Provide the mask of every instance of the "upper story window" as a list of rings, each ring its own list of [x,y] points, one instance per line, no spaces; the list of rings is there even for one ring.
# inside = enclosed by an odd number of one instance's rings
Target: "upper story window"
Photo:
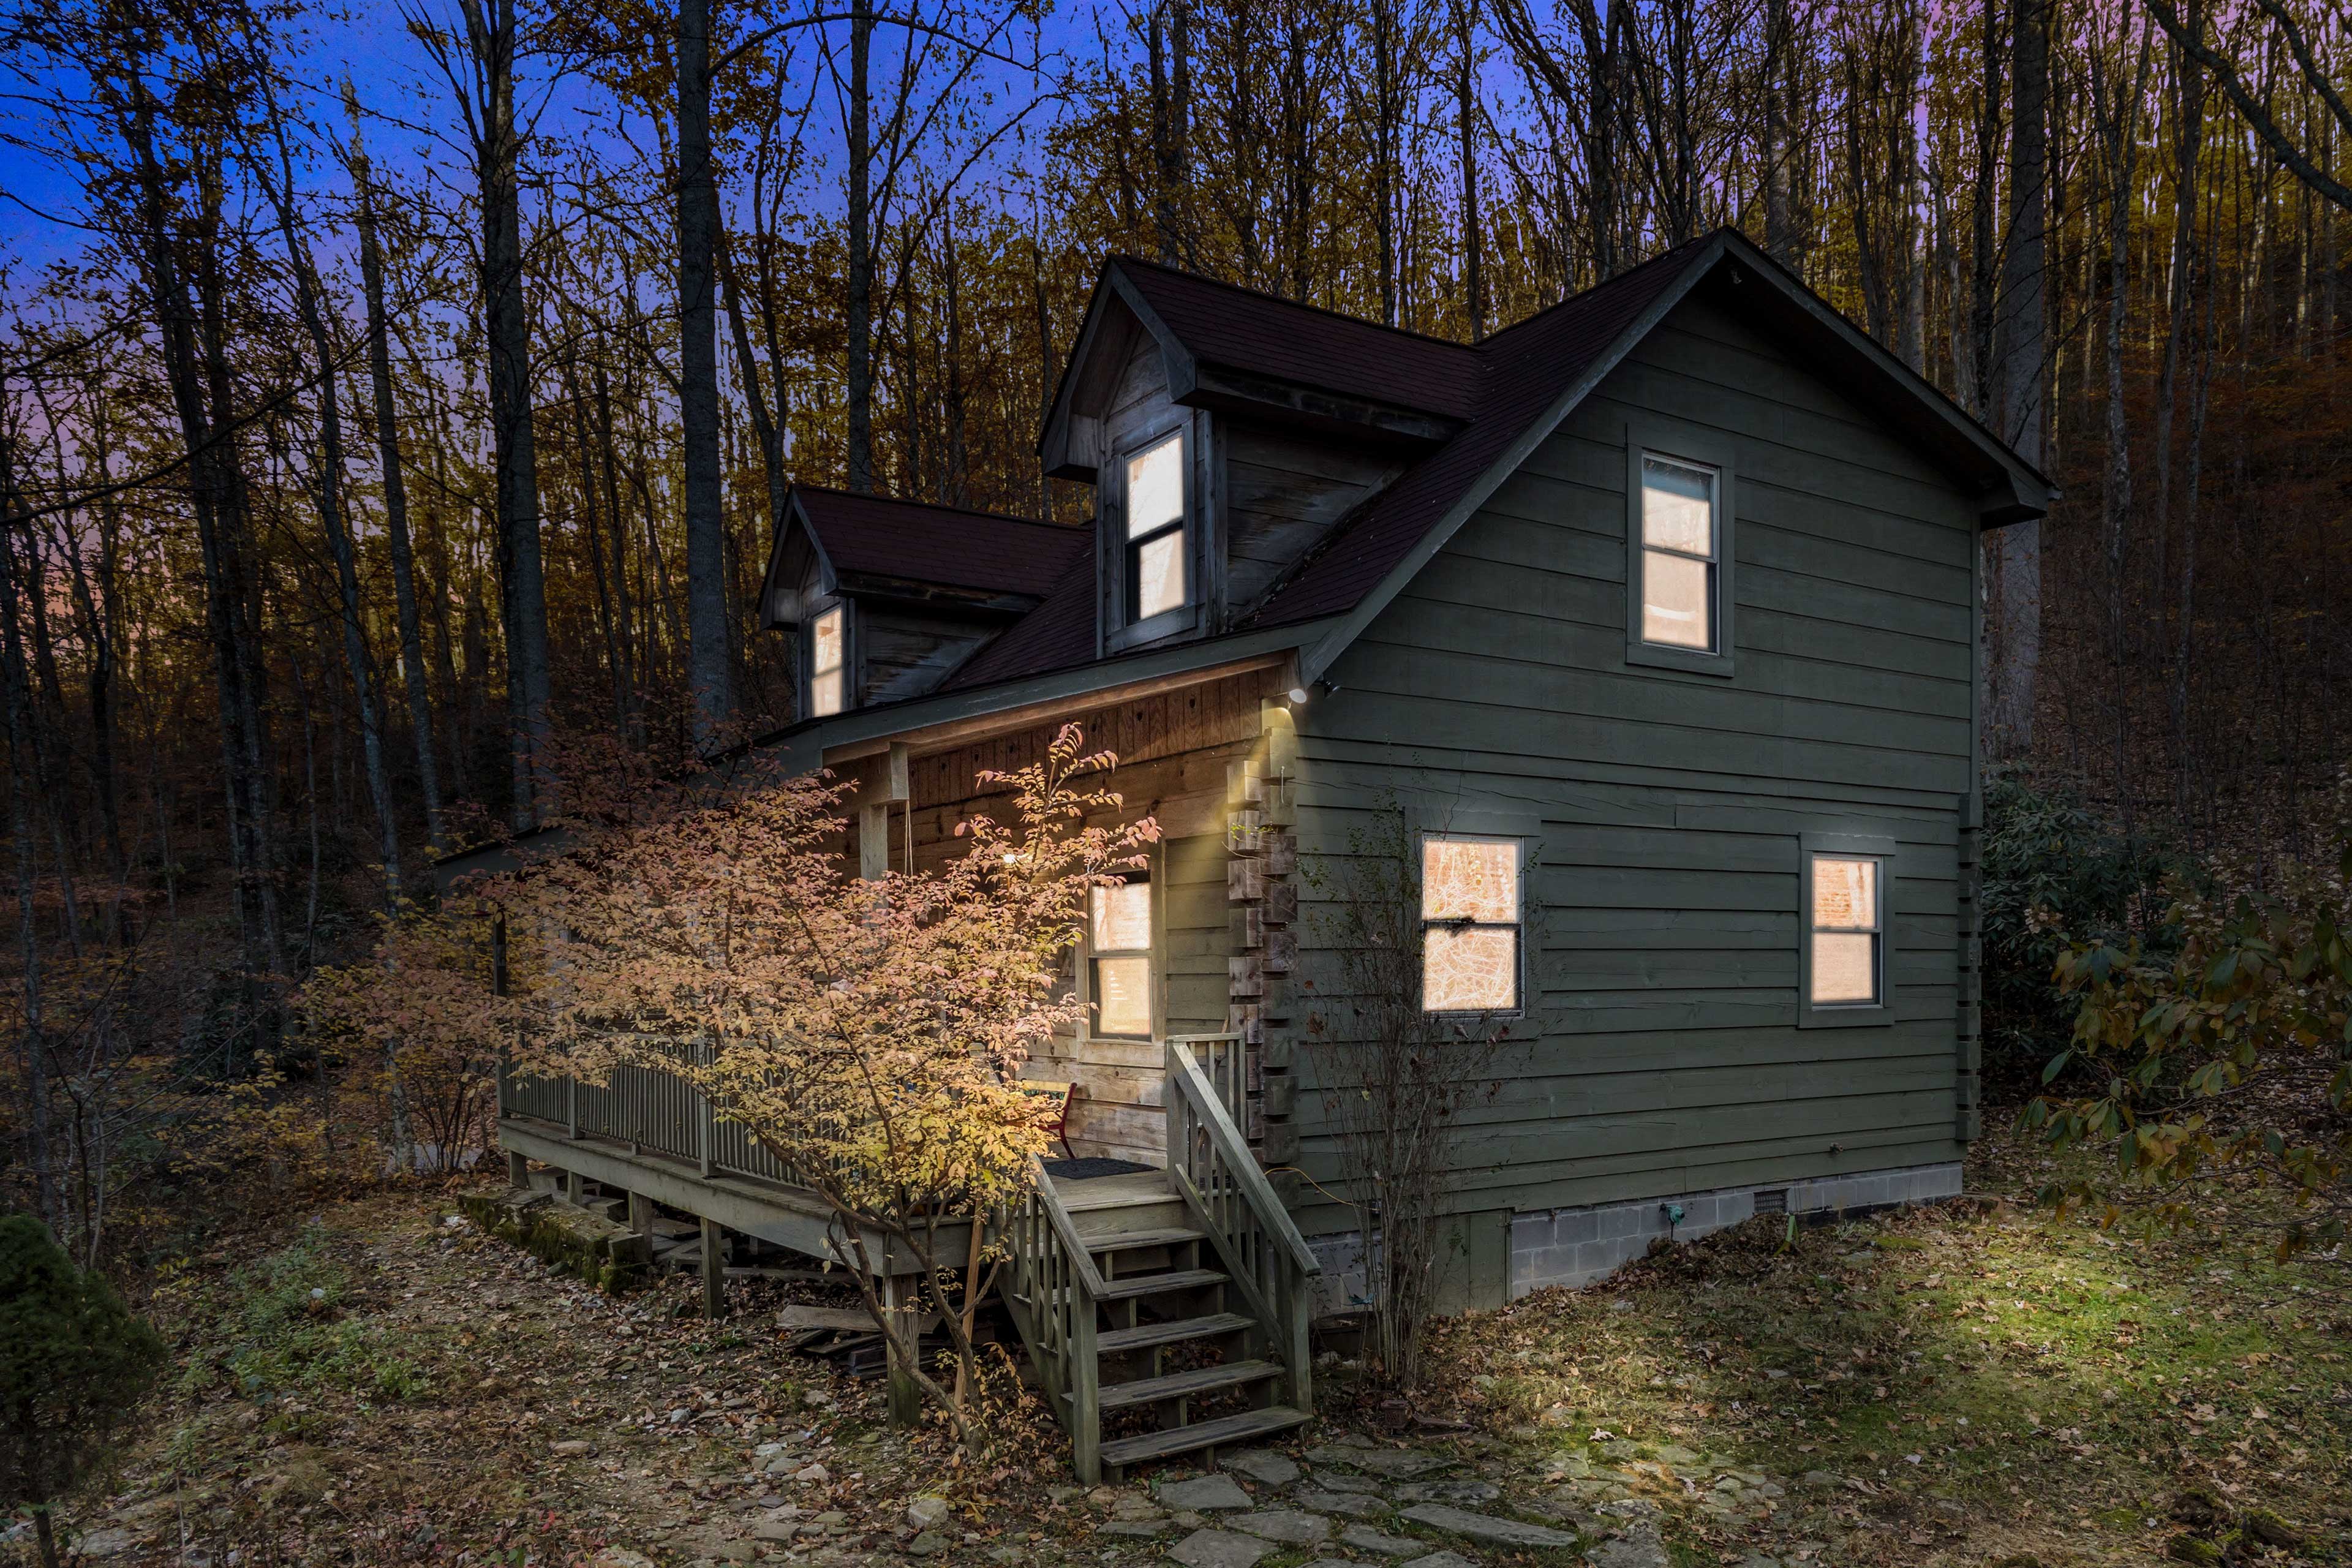
[[[808,711],[811,718],[838,714],[846,707],[848,696],[848,637],[847,606],[835,604],[812,619],[808,661]]]
[[[1422,873],[1423,1008],[1427,1013],[1508,1012],[1521,1007],[1521,841],[1510,838],[1431,836],[1423,839]]]
[[[1718,574],[1720,545],[1717,495],[1718,473],[1710,468],[1644,452],[1642,460],[1641,529],[1641,640],[1653,645],[1711,653],[1719,651]]]
[[[1626,659],[1631,663],[1724,678],[1733,675],[1734,479],[1731,445],[1717,431],[1642,415],[1628,422]]]
[[[1090,889],[1087,954],[1096,1036],[1148,1038],[1152,1036],[1151,932],[1150,883],[1132,879],[1121,885]]]
[[[1165,437],[1129,457],[1125,468],[1127,616],[1130,626],[1183,607],[1189,601],[1185,542],[1185,443],[1181,431]]]

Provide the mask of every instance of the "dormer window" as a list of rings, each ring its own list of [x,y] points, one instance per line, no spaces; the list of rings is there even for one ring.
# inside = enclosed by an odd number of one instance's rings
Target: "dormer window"
[[[808,665],[808,716],[824,717],[839,713],[846,707],[848,695],[847,663],[848,627],[846,605],[835,605],[823,611],[811,621]]]
[[[1169,435],[1130,456],[1126,461],[1126,500],[1128,620],[1130,626],[1183,607],[1188,602],[1185,538],[1184,437],[1181,431]]]

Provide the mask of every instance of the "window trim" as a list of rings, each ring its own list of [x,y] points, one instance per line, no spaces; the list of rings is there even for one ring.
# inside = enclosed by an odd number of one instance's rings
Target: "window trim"
[[[1443,842],[1509,843],[1517,851],[1517,910],[1508,928],[1513,933],[1515,953],[1514,1005],[1508,1008],[1438,1010],[1429,1007],[1423,989],[1420,1017],[1443,1020],[1520,1018],[1527,1016],[1529,976],[1528,948],[1528,873],[1532,839],[1524,835],[1433,827],[1419,830],[1413,837],[1413,872],[1416,899],[1416,921],[1424,984],[1426,972],[1426,934],[1431,926],[1443,925],[1458,929],[1504,929],[1497,921],[1435,921],[1425,916],[1426,890],[1422,869],[1426,858],[1425,846],[1432,840]]]
[[[1890,837],[1822,832],[1801,834],[1798,919],[1800,961],[1797,979],[1798,1026],[1808,1027],[1891,1026],[1895,1019],[1891,981],[1893,888],[1896,861],[1896,845]],[[1877,1000],[1871,1003],[1814,1004],[1811,998],[1815,929],[1813,923],[1814,861],[1822,857],[1876,860],[1877,937],[1874,957],[1874,988]]]
[[[1106,655],[1198,629],[1206,595],[1201,542],[1203,536],[1201,456],[1203,428],[1188,409],[1179,407],[1135,429],[1112,454],[1098,491],[1098,510],[1105,519],[1116,519],[1116,526],[1101,528],[1102,652]],[[1127,534],[1127,469],[1132,458],[1171,437],[1179,441],[1183,514],[1176,526],[1185,577],[1186,598],[1182,605],[1144,619],[1131,619],[1136,590],[1132,570],[1136,543]]]
[[[1079,1034],[1080,1038],[1128,1042],[1161,1040],[1165,1036],[1165,1001],[1160,958],[1163,947],[1162,900],[1157,896],[1156,855],[1154,867],[1128,869],[1123,886],[1145,886],[1149,914],[1147,946],[1141,949],[1119,949],[1098,952],[1094,943],[1093,889],[1088,889],[1079,947],[1077,968],[1079,998],[1082,1007]],[[1100,1029],[1095,966],[1101,957],[1139,957],[1145,959],[1148,988],[1148,1035],[1109,1034]]]
[[[801,640],[801,666],[800,696],[805,719],[837,718],[857,708],[857,617],[848,599],[837,597],[814,605],[803,618]],[[842,616],[842,704],[834,713],[823,715],[814,713],[814,696],[815,672],[814,659],[817,623],[825,616],[838,610]]]
[[[1731,446],[1724,437],[1677,422],[1651,417],[1629,419],[1626,428],[1626,521],[1624,566],[1626,585],[1626,660],[1630,664],[1727,678],[1734,675],[1734,601],[1736,550],[1737,485]],[[1643,464],[1648,456],[1713,470],[1716,476],[1712,652],[1647,642],[1643,638],[1644,558],[1643,540]]]

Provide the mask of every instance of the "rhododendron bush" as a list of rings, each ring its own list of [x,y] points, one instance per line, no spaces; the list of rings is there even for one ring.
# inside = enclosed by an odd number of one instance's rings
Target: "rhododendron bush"
[[[783,778],[753,757],[663,780],[622,759],[565,776],[562,851],[465,889],[502,916],[507,934],[507,995],[492,997],[485,967],[388,945],[362,986],[347,972],[337,1005],[381,1028],[463,1049],[495,1033],[518,1073],[602,1082],[624,1065],[662,1068],[687,1079],[820,1195],[834,1213],[833,1239],[900,1360],[966,1437],[962,1394],[974,1384],[969,1314],[991,1261],[969,1246],[970,1222],[1024,1191],[1048,1140],[1039,1100],[1016,1086],[1027,1055],[1076,1019],[1080,1006],[1059,983],[1092,887],[1119,883],[1158,833],[1151,820],[1113,826],[1121,798],[1101,785],[1116,757],[1084,752],[1080,730],[1066,726],[1034,766],[979,777],[1007,799],[1006,820],[982,816],[958,825],[953,853],[940,866],[860,879],[845,837],[855,788],[823,777]],[[951,1386],[919,1365],[911,1326],[884,1309],[870,1277],[881,1246],[908,1248],[921,1265],[921,1302],[947,1326],[957,1361]]]

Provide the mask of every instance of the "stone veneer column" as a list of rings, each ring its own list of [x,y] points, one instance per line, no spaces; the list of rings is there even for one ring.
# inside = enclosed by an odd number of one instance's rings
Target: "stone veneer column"
[[[1981,1053],[1981,795],[1972,790],[1960,798],[1958,845],[1958,963],[1955,1138],[1962,1142],[1975,1141],[1980,1134],[1979,1090]]]
[[[1261,705],[1261,742],[1251,757],[1228,764],[1227,883],[1230,932],[1228,1028],[1242,1037],[1249,1090],[1247,1123],[1243,1130],[1265,1166],[1286,1165],[1297,1156],[1297,1136],[1292,1119],[1296,1088],[1292,1074],[1292,982],[1297,953],[1297,737],[1290,712],[1282,703],[1269,700]]]

